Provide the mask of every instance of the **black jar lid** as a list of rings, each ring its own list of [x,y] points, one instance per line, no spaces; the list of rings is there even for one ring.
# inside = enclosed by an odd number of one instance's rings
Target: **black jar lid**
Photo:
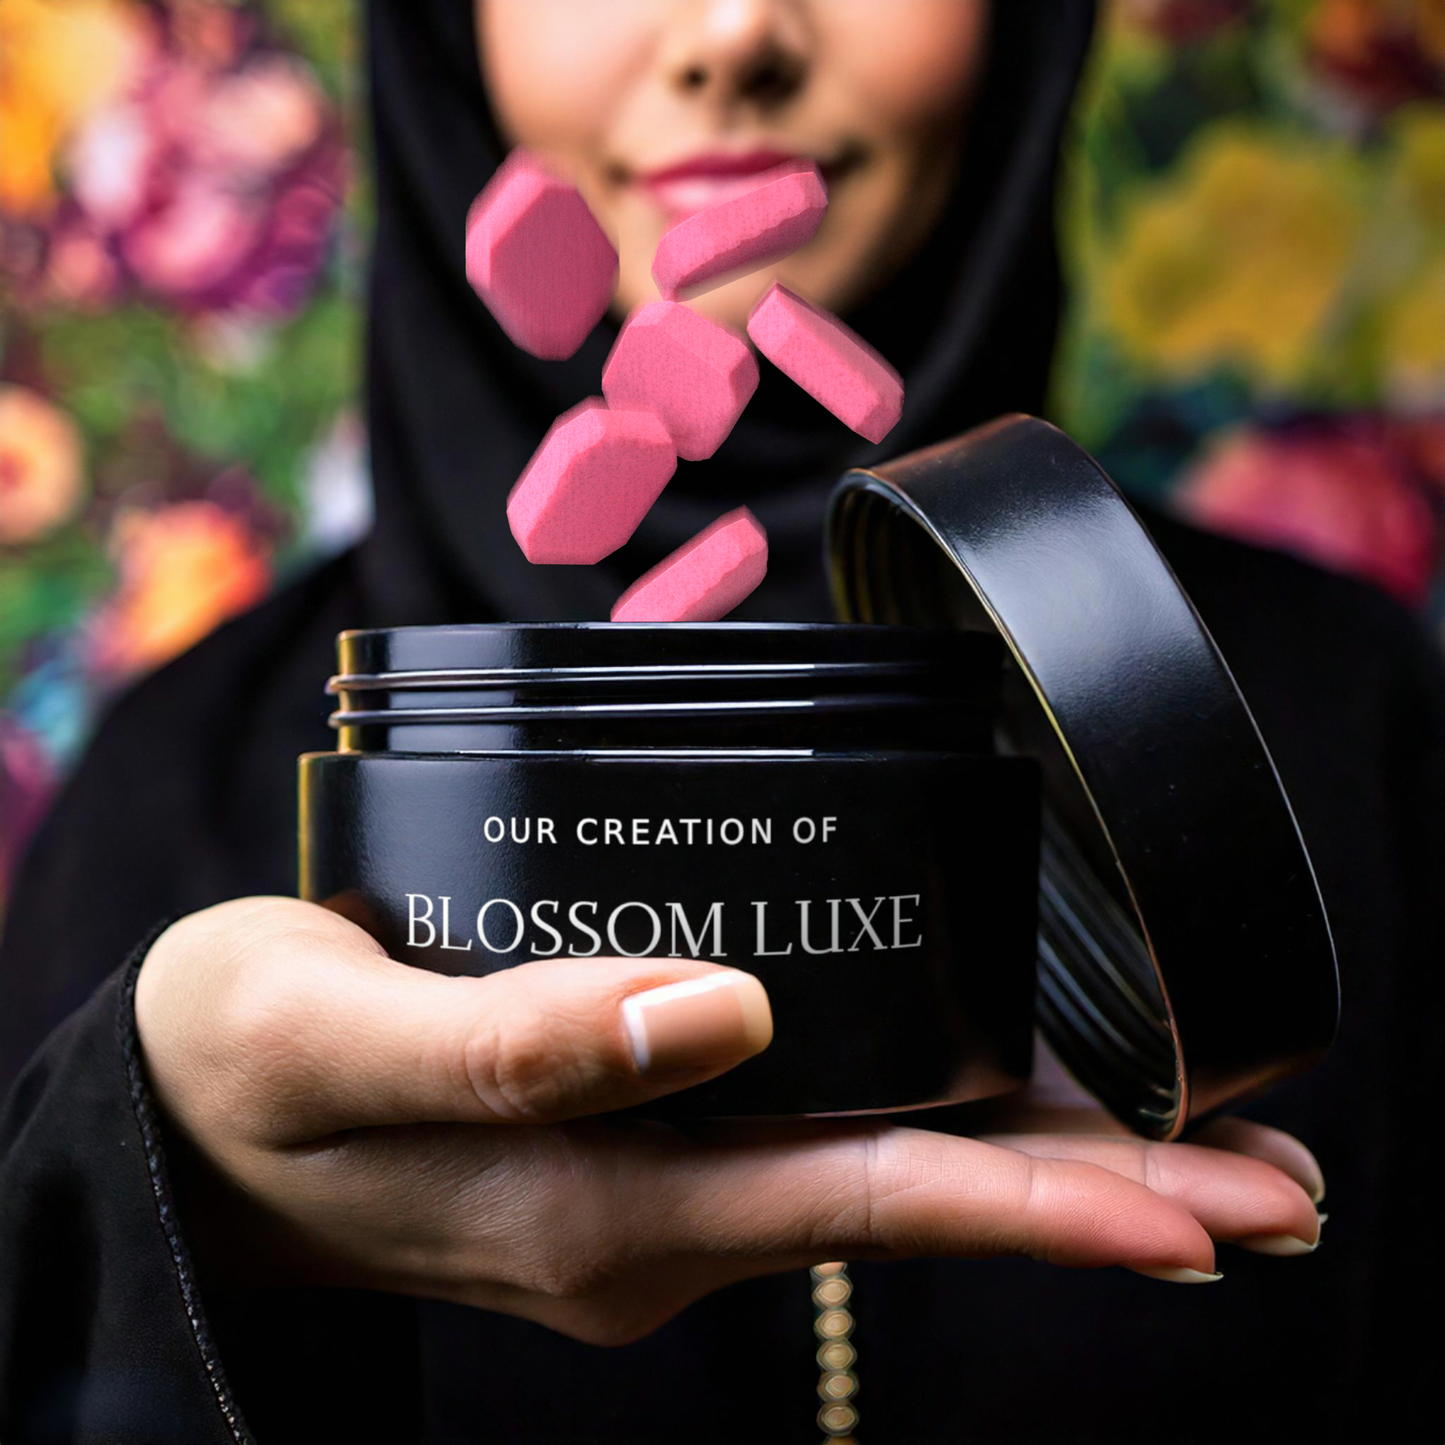
[[[1224,658],[1140,520],[1094,459],[1057,429],[1033,417],[1012,416],[880,466],[847,473],[833,494],[826,529],[835,607],[845,620],[875,623],[940,623],[1000,634],[1011,657],[1002,719],[1006,745],[1039,757],[1045,778],[1044,839],[1040,880],[1039,1019],[1052,1047],[1078,1080],[1136,1132],[1162,1140],[1316,1062],[1330,1046],[1339,1018],[1338,980],[1332,938],[1310,860],[1272,760]],[[959,827],[988,827],[988,819],[960,817]]]

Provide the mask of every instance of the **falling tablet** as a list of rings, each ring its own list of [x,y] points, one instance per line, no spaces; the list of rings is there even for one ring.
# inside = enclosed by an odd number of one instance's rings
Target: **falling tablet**
[[[717,622],[744,600],[762,582],[767,570],[767,540],[765,531],[749,509],[742,507],[724,515],[643,575],[624,592],[610,612],[613,622]]]
[[[685,218],[665,232],[654,255],[652,274],[664,298],[675,300],[685,291],[694,291],[725,275],[759,267],[795,251],[810,241],[820,225],[827,205],[826,189],[816,164],[798,159],[761,174],[755,187]]]
[[[813,305],[775,282],[752,309],[747,326],[748,333],[764,356],[856,432],[875,444],[884,438],[900,418],[904,394],[900,375],[871,347],[834,315]]]
[[[529,153],[514,149],[473,202],[466,223],[466,273],[470,282],[514,344],[543,359],[564,359],[573,355],[608,309],[618,273],[618,255],[576,189],[554,175]]]
[[[541,564],[594,564],[625,544],[676,470],[676,457],[670,437],[661,422],[649,412],[612,410],[601,397],[590,398],[557,418],[508,496],[507,515],[511,531],[529,561]]]
[[[681,303],[658,301],[645,304],[627,321],[607,361],[601,387],[610,407],[652,411],[667,429],[679,456],[690,461],[711,458],[733,427],[758,385],[759,369],[754,355],[741,334],[701,316]]]

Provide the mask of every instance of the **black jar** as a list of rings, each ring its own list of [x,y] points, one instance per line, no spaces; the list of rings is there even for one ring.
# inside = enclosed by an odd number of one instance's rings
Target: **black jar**
[[[339,640],[338,750],[301,759],[302,894],[359,920],[398,960],[449,973],[483,974],[545,956],[647,955],[711,959],[754,972],[767,986],[776,1028],[771,1048],[723,1076],[679,1093],[662,1112],[736,1116],[857,1113],[975,1099],[1014,1087],[1029,1074],[1033,1012],[1039,800],[1035,762],[993,751],[1002,644],[986,634],[907,626],[723,624],[706,625],[522,624],[346,632]]]
[[[302,895],[349,913],[401,960],[451,972],[483,973],[555,951],[701,954],[756,972],[774,1004],[775,1040],[761,1056],[658,1107],[698,1115],[795,1115],[889,1110],[987,1097],[1026,1078],[1033,1021],[1080,1083],[1137,1133],[1164,1140],[1314,1064],[1331,1044],[1340,1007],[1333,941],[1308,854],[1266,745],[1222,655],[1141,521],[1093,459],[1051,425],[1019,415],[840,479],[824,527],[838,625],[557,625],[399,629],[341,635],[337,751],[301,760]]]

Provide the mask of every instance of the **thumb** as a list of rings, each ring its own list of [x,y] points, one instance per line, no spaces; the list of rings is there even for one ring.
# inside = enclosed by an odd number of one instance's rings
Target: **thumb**
[[[190,1031],[194,1039],[214,1038],[219,1062],[248,1075],[229,1097],[245,1098],[268,1143],[300,1142],[347,1128],[420,1122],[547,1123],[642,1103],[721,1073],[769,1045],[772,1017],[764,985],[747,972],[700,961],[651,958],[539,959],[480,978],[438,975],[394,962],[356,926],[313,905],[278,898],[246,913],[247,937],[238,949],[232,920],[228,976],[209,991],[221,1001],[217,1017]]]

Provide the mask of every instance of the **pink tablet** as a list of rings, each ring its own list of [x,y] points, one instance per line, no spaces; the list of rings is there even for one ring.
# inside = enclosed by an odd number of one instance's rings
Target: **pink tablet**
[[[473,202],[466,224],[466,272],[470,282],[514,344],[543,359],[564,359],[574,354],[609,306],[618,273],[618,255],[576,189],[555,176],[526,151],[513,150]]]
[[[670,436],[650,412],[610,410],[602,398],[589,398],[556,419],[508,497],[507,516],[513,535],[530,562],[548,564],[592,564],[611,554],[629,539],[675,471],[676,459]]]
[[[679,456],[691,461],[710,458],[731,430],[758,385],[759,365],[741,334],[701,316],[681,303],[658,301],[641,306],[627,321],[608,359],[602,378],[602,389],[611,407],[652,411],[667,429]]]
[[[838,318],[774,283],[750,312],[747,331],[762,354],[857,433],[876,443],[882,440],[900,419],[904,393],[900,375],[872,348]]]
[[[767,538],[763,527],[745,506],[724,515],[634,582],[620,597],[610,613],[613,622],[709,622],[719,620],[739,604],[760,584],[767,572]]]
[[[820,225],[827,205],[826,190],[816,164],[800,159],[759,175],[757,184],[745,192],[685,218],[664,233],[654,257],[652,274],[665,299],[676,299],[685,292],[694,292],[730,274],[757,268],[797,250],[811,240]]]

